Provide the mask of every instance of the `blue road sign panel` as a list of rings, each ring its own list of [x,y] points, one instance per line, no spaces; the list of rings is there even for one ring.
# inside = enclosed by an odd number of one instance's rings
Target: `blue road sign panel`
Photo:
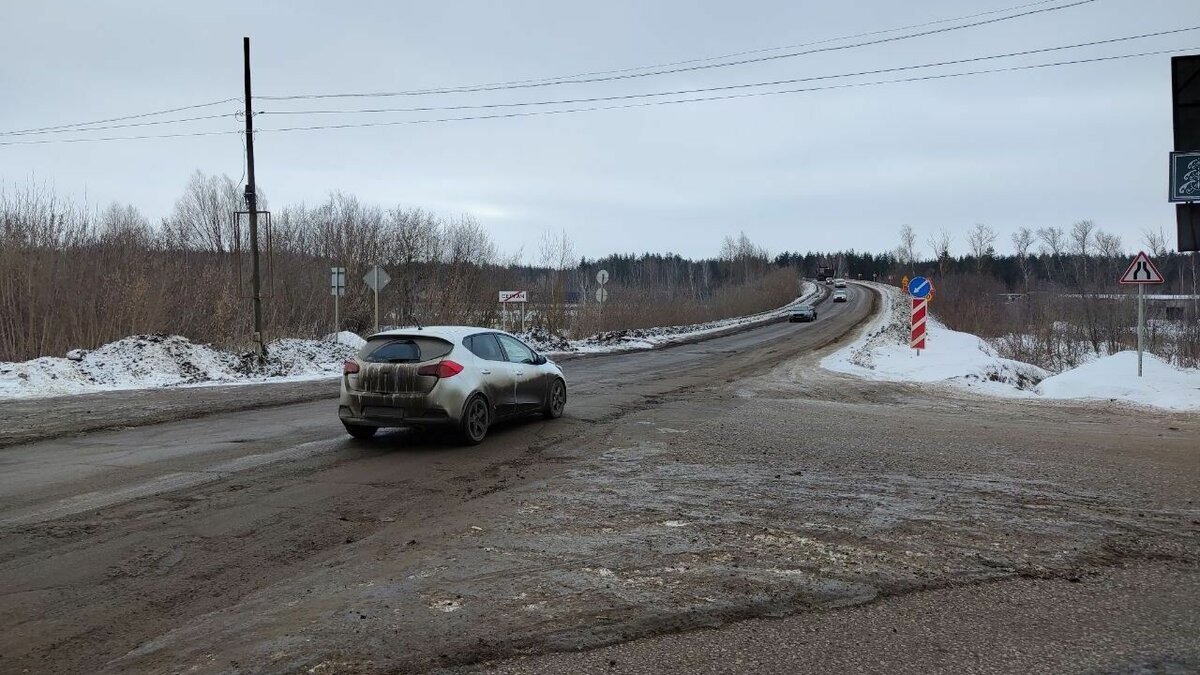
[[[1190,152],[1175,152],[1170,155],[1170,187],[1169,202],[1193,202],[1200,201],[1200,153]]]
[[[932,287],[930,281],[924,277],[918,276],[910,280],[908,287],[908,291],[911,296],[918,299],[927,297]]]

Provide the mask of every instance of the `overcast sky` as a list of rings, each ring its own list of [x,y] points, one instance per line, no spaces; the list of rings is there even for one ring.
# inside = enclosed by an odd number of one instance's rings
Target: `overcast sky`
[[[648,93],[840,74],[1041,48],[1200,25],[1200,3],[1193,0],[1097,0],[1080,6],[936,35],[752,64],[587,84],[430,96],[256,102],[257,176],[274,209],[291,203],[317,204],[337,189],[385,206],[421,206],[447,214],[473,213],[505,249],[532,251],[546,228],[564,228],[582,255],[666,250],[690,256],[715,255],[722,236],[742,231],[770,250],[849,249],[880,251],[894,247],[901,224],[913,225],[925,250],[927,235],[944,227],[958,233],[955,249],[963,252],[966,228],[980,221],[1000,230],[1005,249],[1012,230],[1092,219],[1136,250],[1143,229],[1164,227],[1174,242],[1174,216],[1166,197],[1167,154],[1171,149],[1169,55],[920,82],[560,115],[284,133],[267,131],[288,126],[431,119],[532,109],[346,115],[270,115],[266,111],[476,105]],[[0,131],[70,124],[242,96],[242,35],[252,38],[255,95],[398,91],[530,79],[637,67],[810,42],[1002,9],[1023,0],[710,1],[506,2],[6,2],[0,8]],[[243,144],[236,135],[0,147],[0,180],[10,187],[34,179],[89,203],[132,202],[154,221],[166,217],[193,171],[242,176]],[[745,90],[755,92],[1200,46],[1200,30],[1172,36],[927,70]],[[231,117],[189,123],[40,136],[0,137],[0,141],[236,130],[241,122]],[[238,102],[161,116],[161,120],[236,111]],[[842,45],[954,25],[944,24],[822,45]]]

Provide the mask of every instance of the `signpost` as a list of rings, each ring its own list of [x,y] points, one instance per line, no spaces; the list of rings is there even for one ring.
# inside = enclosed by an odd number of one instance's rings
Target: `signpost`
[[[917,354],[926,347],[926,328],[928,309],[928,296],[932,290],[932,285],[929,280],[921,276],[917,276],[908,281],[907,288],[911,298],[911,320],[910,347],[917,350]]]
[[[596,280],[599,285],[595,293],[595,298],[600,308],[600,315],[602,323],[604,305],[608,298],[608,292],[604,285],[609,281],[609,274],[606,270],[602,269],[596,273]]]
[[[521,331],[524,332],[525,328],[525,305],[528,301],[528,295],[526,290],[516,290],[512,291],[499,291],[499,302],[504,306],[513,303],[518,303],[521,307]]]
[[[334,330],[335,335],[340,331],[339,308],[339,298],[345,294],[346,286],[346,268],[342,267],[331,267],[331,293],[334,298],[334,311],[335,315]]]
[[[374,291],[374,305],[375,331],[378,332],[380,328],[379,315],[379,293],[390,281],[390,276],[380,266],[376,265],[369,270],[363,278],[365,283]]]
[[[1164,278],[1147,255],[1143,252],[1139,252],[1119,280],[1120,284],[1136,284],[1138,288],[1138,319],[1137,334],[1138,356],[1138,377],[1142,377],[1143,371],[1144,317],[1144,287],[1148,284],[1160,284],[1165,282]]]

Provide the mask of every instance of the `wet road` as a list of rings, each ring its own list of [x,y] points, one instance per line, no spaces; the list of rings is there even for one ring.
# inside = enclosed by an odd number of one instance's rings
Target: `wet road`
[[[563,470],[555,449],[563,442],[606,428],[630,413],[648,409],[689,391],[722,387],[840,339],[869,314],[874,295],[857,287],[846,304],[823,303],[820,320],[811,324],[778,323],[738,334],[656,351],[581,359],[564,364],[571,390],[565,418],[502,424],[483,445],[465,449],[438,439],[396,432],[365,442],[350,441],[338,425],[333,398],[57,439],[0,449],[0,586],[6,595],[0,614],[0,670],[7,672],[91,672],[166,631],[203,614],[227,608],[253,592],[306,570],[337,565],[342,554],[383,528],[404,531],[413,545],[446,532],[446,519],[427,527],[430,514],[445,515],[481,496],[536,480]],[[138,405],[154,405],[152,396]]]

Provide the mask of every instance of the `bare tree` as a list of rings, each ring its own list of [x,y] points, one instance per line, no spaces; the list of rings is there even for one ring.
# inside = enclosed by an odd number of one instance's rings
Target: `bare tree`
[[[1143,241],[1152,256],[1158,258],[1166,256],[1170,250],[1165,232],[1161,226],[1157,231],[1146,228],[1143,231]]]
[[[1029,254],[1034,242],[1034,233],[1027,227],[1022,227],[1012,234],[1012,242],[1017,258],[1018,265],[1022,275],[1024,289],[1027,293],[1029,289],[1029,282],[1032,270],[1029,259]]]
[[[1066,235],[1063,229],[1059,227],[1045,227],[1037,229],[1037,236],[1041,243],[1040,251],[1043,256],[1049,258],[1045,265],[1046,272],[1049,279],[1054,280],[1056,270],[1062,277],[1062,256],[1066,248]]]
[[[935,234],[929,236],[928,242],[938,262],[939,268],[939,276],[944,277],[946,273],[946,266],[950,259],[950,249],[953,237],[950,231],[946,228],[942,228]]]
[[[975,258],[977,270],[982,271],[987,260],[995,255],[994,245],[998,237],[997,232],[992,228],[984,224],[976,224],[968,233],[967,239],[969,248],[973,257]]]
[[[897,261],[903,265],[908,265],[911,273],[915,271],[913,267],[916,261],[916,236],[912,227],[906,224],[901,227],[900,232],[900,244],[895,251]]]

